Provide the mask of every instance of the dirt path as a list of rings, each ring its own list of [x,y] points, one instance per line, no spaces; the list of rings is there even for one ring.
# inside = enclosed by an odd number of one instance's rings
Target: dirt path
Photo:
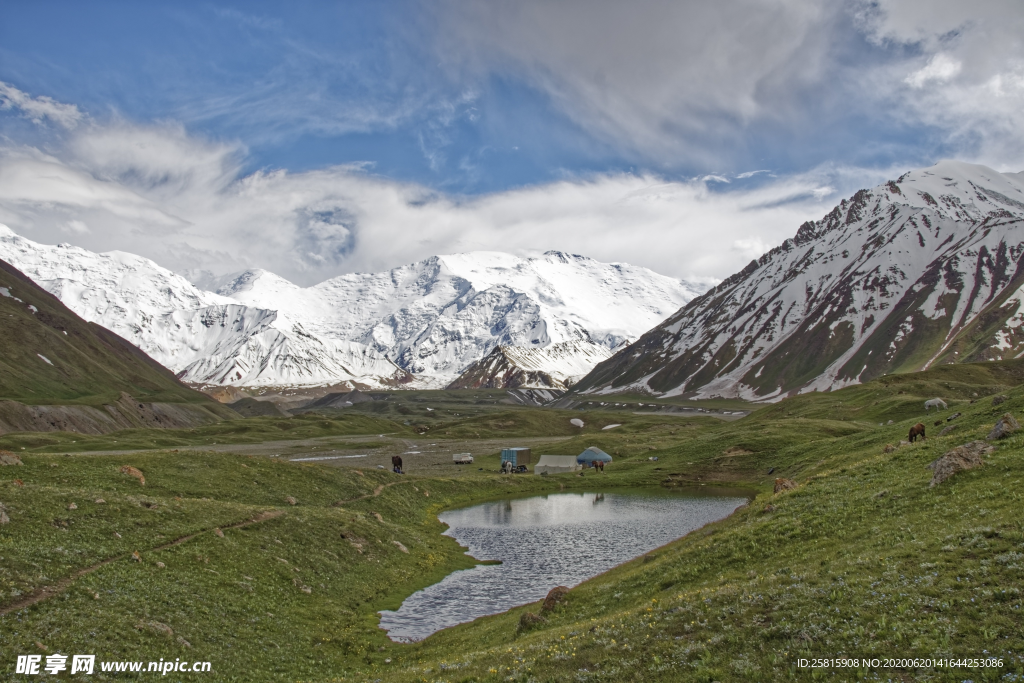
[[[88,567],[79,570],[51,585],[42,587],[13,603],[0,609],[0,616],[26,608],[60,594],[69,588],[74,581],[116,561],[131,558],[131,553],[110,558]],[[217,528],[224,530],[244,527],[284,515],[284,510],[273,510],[263,512],[249,519],[225,526],[215,527],[184,536],[164,544],[151,548],[145,552],[154,552],[178,545]]]
[[[379,496],[386,488],[396,485],[399,485],[409,483],[406,481],[396,481],[385,484],[378,485],[371,494],[366,494],[352,499],[336,501],[330,505],[333,507],[340,507],[346,504]]]

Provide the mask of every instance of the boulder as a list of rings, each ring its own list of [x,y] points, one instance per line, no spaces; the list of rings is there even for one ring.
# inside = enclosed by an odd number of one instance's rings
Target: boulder
[[[521,616],[519,622],[519,631],[525,631],[535,626],[546,622],[546,618],[531,612],[524,612]]]
[[[959,472],[983,466],[983,456],[994,451],[994,447],[981,441],[973,441],[950,450],[927,466],[933,470],[933,477],[929,487],[934,487]]]
[[[890,443],[887,443],[884,448],[882,452],[886,454],[894,452],[898,447],[898,445],[894,445]]]
[[[997,395],[992,398],[992,405],[997,406],[1006,401],[1008,397],[1004,395]]]
[[[558,604],[564,600],[570,589],[564,586],[557,586],[549,591],[542,604],[542,611],[552,611]]]
[[[1003,438],[1020,429],[1020,425],[1010,413],[1005,413],[995,425],[986,438],[992,440]]]
[[[4,450],[0,450],[0,466],[15,465],[21,465],[23,464],[20,457],[9,451]]]
[[[796,489],[798,484],[794,480],[783,478],[776,478],[774,485],[774,493],[777,494],[784,491]]]
[[[946,427],[940,431],[939,435],[940,437],[945,436],[954,430],[957,429],[958,425],[952,425]]]

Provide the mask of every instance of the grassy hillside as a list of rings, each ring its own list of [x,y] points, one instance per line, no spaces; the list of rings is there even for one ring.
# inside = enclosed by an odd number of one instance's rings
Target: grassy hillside
[[[143,402],[211,403],[209,398],[180,384],[171,373],[119,336],[97,325],[86,322],[12,266],[0,260],[0,320],[4,320],[0,337],[0,399],[35,405],[52,404],[79,404],[98,405],[116,401],[122,391]]]
[[[1024,434],[1001,440],[981,468],[961,473],[932,489],[927,464],[953,447],[983,437],[1005,411],[1024,418],[1024,388],[1017,387],[1019,365],[988,363],[889,377],[838,392],[797,396],[729,424],[707,417],[586,413],[587,431],[551,445],[561,453],[596,444],[616,458],[600,481],[603,486],[748,487],[757,497],[731,517],[578,586],[540,625],[520,629],[523,612],[541,612],[537,604],[447,630],[415,645],[391,644],[376,626],[376,610],[395,607],[409,593],[470,562],[436,522],[439,510],[504,495],[594,486],[594,476],[506,477],[470,469],[454,477],[416,476],[189,450],[113,456],[24,454],[25,465],[0,467],[0,496],[11,522],[1,526],[0,650],[10,653],[94,651],[106,659],[184,658],[213,661],[217,680],[390,681],[659,681],[812,680],[812,671],[797,669],[797,658],[814,655],[933,656],[1000,656],[1004,665],[997,669],[836,671],[824,677],[834,680],[1017,680],[1024,674],[1021,582],[1024,578]],[[451,430],[492,434],[523,429],[559,437],[570,413],[521,410],[445,422]],[[953,431],[941,439],[927,414],[930,439],[884,453],[925,416],[922,401],[937,394],[952,403],[940,417]],[[66,588],[50,599],[27,606],[25,597],[67,579]],[[772,486],[776,476],[794,479],[797,489],[775,495]],[[409,439],[439,440],[440,421],[423,437],[404,424]],[[146,475],[145,487],[118,469],[132,464]],[[310,415],[304,429],[325,429],[326,415]],[[623,423],[613,430],[597,429],[606,417]],[[74,574],[108,559],[113,561],[70,581]],[[1007,394],[1010,400],[993,406],[992,393]]]

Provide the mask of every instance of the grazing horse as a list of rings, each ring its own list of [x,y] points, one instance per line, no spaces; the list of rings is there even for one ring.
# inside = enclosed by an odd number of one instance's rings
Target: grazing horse
[[[924,404],[927,412],[930,408],[940,409],[944,410],[948,407],[945,401],[939,398],[933,398],[935,399],[927,400]]]
[[[403,462],[401,457],[397,455],[393,455],[392,460],[393,472],[401,474],[403,471]]]
[[[912,444],[919,435],[922,440],[926,440],[925,433],[925,424],[919,423],[910,428],[908,439]]]

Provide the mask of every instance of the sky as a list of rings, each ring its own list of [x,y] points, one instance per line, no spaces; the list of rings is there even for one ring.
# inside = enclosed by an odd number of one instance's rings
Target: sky
[[[552,249],[645,266],[667,275],[708,283],[726,277],[857,190],[949,157],[1006,171],[1024,171],[1024,5],[1018,0],[930,1],[690,0],[481,0],[301,2],[62,2],[0,3],[0,221],[31,240],[139,253],[204,285],[245,268],[264,268],[305,286],[347,272],[378,271],[444,253],[492,249],[527,255]]]

